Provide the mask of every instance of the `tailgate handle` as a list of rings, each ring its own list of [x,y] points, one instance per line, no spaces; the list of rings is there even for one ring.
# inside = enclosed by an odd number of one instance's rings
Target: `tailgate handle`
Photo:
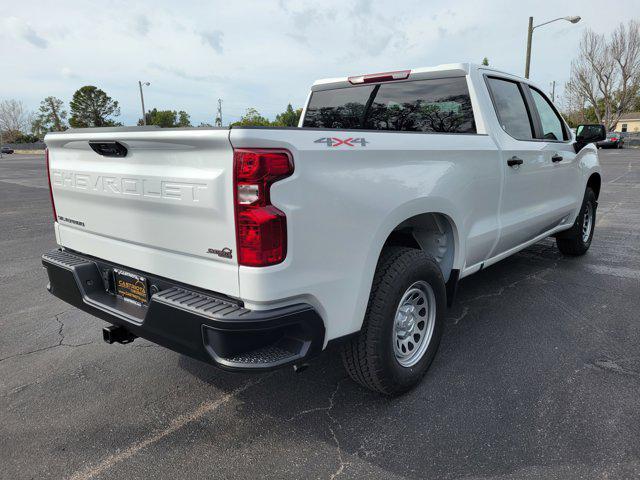
[[[127,154],[127,148],[119,142],[115,141],[89,141],[89,145],[92,149],[92,150],[100,155],[108,157],[125,157]]]

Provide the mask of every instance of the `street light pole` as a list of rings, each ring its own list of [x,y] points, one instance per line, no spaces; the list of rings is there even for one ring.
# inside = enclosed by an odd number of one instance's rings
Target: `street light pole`
[[[560,20],[564,20],[568,21],[573,24],[577,23],[581,20],[581,16],[567,16],[565,17],[561,17],[533,26],[533,17],[529,17],[527,40],[526,60],[525,67],[525,78],[529,79],[531,57],[532,39],[534,29],[553,22]]]
[[[528,29],[527,44],[526,57],[525,74],[525,78],[529,78],[530,65],[531,53],[532,38],[533,32],[533,17],[529,17]]]
[[[146,113],[144,102],[143,90],[142,88],[143,84],[146,86],[150,86],[150,82],[143,82],[139,81],[139,86],[140,94],[142,109],[142,119],[143,125],[147,126],[146,125]]]

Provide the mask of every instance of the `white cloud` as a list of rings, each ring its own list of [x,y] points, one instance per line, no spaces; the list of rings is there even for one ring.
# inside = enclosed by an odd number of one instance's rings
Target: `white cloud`
[[[301,107],[310,85],[317,78],[350,75],[462,61],[480,62],[487,55],[492,65],[521,75],[523,68],[528,15],[542,21],[561,15],[580,15],[584,18],[577,26],[558,22],[535,31],[532,60],[532,78],[545,89],[553,79],[561,86],[566,80],[581,32],[586,26],[607,34],[635,8],[636,0],[620,0],[614,9],[603,9],[599,0],[565,0],[560,9],[557,0],[514,2],[510,0],[429,0],[408,0],[401,2],[354,0],[259,0],[236,2],[225,0],[194,1],[144,0],[133,3],[123,0],[60,0],[54,3],[25,0],[11,3],[11,17],[0,22],[0,55],[8,73],[0,81],[0,97],[20,99],[33,110],[45,96],[54,95],[68,101],[75,90],[86,84],[96,85],[121,103],[122,122],[132,124],[139,118],[138,79],[153,84],[144,94],[147,106],[189,111],[195,123],[214,120],[217,97],[224,99],[223,116],[233,120],[251,106],[270,117],[283,110],[288,102]]]
[[[64,78],[71,79],[76,79],[80,77],[75,73],[68,67],[62,67],[60,71],[60,72]]]
[[[47,40],[40,36],[31,26],[28,22],[16,17],[8,17],[4,22],[4,26],[9,32],[13,34],[14,38],[18,40],[23,40],[38,48],[43,49],[47,48],[48,44]]]
[[[145,15],[138,15],[135,19],[133,26],[134,30],[139,34],[143,36],[147,35],[149,32],[151,24],[147,16]]]
[[[204,43],[207,44],[214,49],[217,53],[222,54],[223,52],[223,48],[222,44],[224,35],[222,31],[218,30],[216,30],[209,32],[205,32],[199,33]]]

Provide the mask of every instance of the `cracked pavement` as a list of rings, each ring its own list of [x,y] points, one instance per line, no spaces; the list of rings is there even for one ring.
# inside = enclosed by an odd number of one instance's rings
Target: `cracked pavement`
[[[230,374],[138,339],[130,345],[107,345],[101,341],[102,322],[70,307],[45,292],[46,278],[40,263],[41,253],[55,246],[43,156],[11,156],[0,159],[0,449],[1,478],[97,478],[353,478],[524,479],[637,478],[640,474],[640,181],[640,150],[601,150],[604,179],[592,249],[583,258],[563,258],[549,239],[462,281],[456,304],[449,311],[443,342],[432,368],[419,387],[402,397],[390,400],[358,388],[344,373],[337,350],[324,353],[303,373],[283,370],[264,375]]]

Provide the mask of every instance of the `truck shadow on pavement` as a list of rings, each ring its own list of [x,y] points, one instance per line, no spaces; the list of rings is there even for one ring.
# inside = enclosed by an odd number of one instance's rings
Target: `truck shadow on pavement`
[[[438,355],[421,384],[404,396],[389,399],[363,389],[345,375],[338,350],[332,349],[315,359],[307,370],[298,374],[289,369],[258,375],[230,374],[182,356],[180,362],[182,369],[227,392],[235,392],[248,382],[256,382],[235,395],[237,419],[267,430],[272,438],[299,445],[304,449],[327,449],[317,460],[306,458],[304,476],[313,477],[350,472],[348,476],[435,478],[500,475],[534,467],[536,472],[562,464],[562,458],[584,458],[587,465],[602,458],[599,444],[588,431],[584,418],[599,411],[597,400],[604,392],[596,392],[592,400],[584,401],[579,394],[589,389],[589,378],[595,371],[588,366],[589,352],[600,348],[595,333],[584,331],[585,319],[574,303],[584,286],[579,261],[561,257],[551,239],[533,246],[488,269],[462,281],[455,306],[448,312],[446,329]],[[565,297],[564,288],[578,289],[578,295]],[[332,459],[330,469],[320,461]],[[579,341],[574,331],[582,329]]]

